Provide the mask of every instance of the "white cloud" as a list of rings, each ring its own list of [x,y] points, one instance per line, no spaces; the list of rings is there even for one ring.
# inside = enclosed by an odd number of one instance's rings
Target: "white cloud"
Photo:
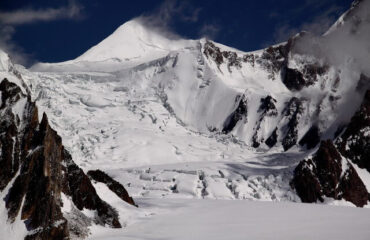
[[[148,26],[166,36],[172,38],[178,38],[178,35],[172,31],[172,25],[174,21],[189,23],[193,23],[197,22],[201,9],[199,8],[194,8],[190,3],[186,1],[172,0],[164,0],[162,4],[154,11],[149,14],[144,14],[136,19],[139,20],[144,24]]]
[[[45,22],[58,20],[65,19],[72,19],[74,20],[82,18],[82,11],[83,7],[77,2],[73,0],[70,0],[68,5],[57,8],[45,8],[41,9],[25,8],[9,12],[0,12],[0,48],[9,54],[13,62],[18,63],[23,65],[27,65],[31,63],[31,55],[24,52],[24,50],[20,47],[13,41],[13,37],[16,31],[16,26],[35,23],[38,22]]]
[[[0,23],[4,25],[18,25],[31,23],[43,21],[52,21],[60,19],[76,19],[82,16],[81,15],[82,6],[74,1],[70,1],[68,5],[63,7],[57,8],[33,9],[32,8],[20,9],[10,12],[0,12]]]
[[[10,55],[12,62],[24,65],[28,65],[31,61],[31,55],[24,52],[22,48],[15,44],[12,39],[14,34],[15,34],[16,29],[12,26],[0,26],[0,37],[1,35],[0,42],[0,49],[1,49]]]
[[[336,7],[338,6],[334,6],[329,9],[323,13],[315,17],[312,21],[306,22],[302,24],[298,27],[292,27],[291,25],[287,24],[280,25],[275,31],[274,36],[274,41],[277,43],[289,40],[289,38],[302,31],[306,31],[311,33],[315,35],[320,35],[327,31],[330,27],[336,20],[336,16],[334,14],[338,12],[342,8]]]
[[[218,35],[221,29],[221,27],[217,25],[213,24],[204,24],[201,28],[199,32],[199,35],[202,37],[206,37],[211,39],[215,39]]]

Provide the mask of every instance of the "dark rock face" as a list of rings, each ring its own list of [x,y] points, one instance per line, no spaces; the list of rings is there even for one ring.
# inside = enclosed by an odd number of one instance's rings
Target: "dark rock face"
[[[111,227],[116,228],[121,228],[118,218],[118,214],[115,209],[101,199],[98,195],[89,178],[85,174],[73,161],[69,153],[65,149],[63,152],[66,169],[66,178],[68,185],[66,183],[66,187],[63,192],[68,195],[72,197],[73,202],[79,210],[83,210],[85,208],[91,210],[96,210],[98,217],[96,217],[95,222],[98,224],[104,225],[106,224]]]
[[[288,120],[287,129],[285,136],[282,141],[282,145],[284,149],[284,151],[286,151],[295,145],[296,145],[298,138],[298,124],[303,112],[303,104],[301,100],[297,98],[293,97],[289,102],[283,113]]]
[[[322,66],[318,64],[305,64],[303,68],[304,69],[299,70],[295,69],[292,69],[286,66],[283,68],[281,73],[282,75],[282,80],[285,85],[289,90],[294,91],[299,91],[303,89],[305,87],[307,87],[314,84],[317,80],[318,76],[322,75],[328,71],[328,66]]]
[[[245,95],[238,95],[235,100],[237,108],[236,106],[236,108],[230,115],[226,120],[223,127],[222,131],[223,133],[227,133],[231,132],[239,121],[244,119],[246,121],[248,105],[247,107],[247,99]]]
[[[367,169],[370,173],[370,90],[368,90],[365,95],[363,102],[359,109],[352,118],[345,131],[340,137],[337,142],[338,147],[341,153],[347,158],[351,160],[359,166],[359,167]]]
[[[237,53],[229,51],[221,51],[219,47],[217,47],[214,43],[210,41],[206,41],[203,52],[207,58],[209,58],[213,60],[219,67],[223,62],[227,63],[227,65],[229,72],[232,72],[231,67],[241,68],[241,64],[242,58],[238,57]]]
[[[273,97],[269,96],[264,97],[266,98],[261,98],[259,108],[257,112],[261,113],[260,114],[260,117],[256,127],[256,130],[252,138],[252,146],[255,148],[259,147],[261,143],[265,141],[263,137],[260,136],[261,126],[262,125],[264,120],[269,117],[276,117],[278,114],[277,109],[275,105],[276,101]]]
[[[364,88],[365,90],[370,88],[370,77],[367,76],[363,74],[360,74],[360,78],[356,87],[356,90],[359,92],[361,92]]]
[[[17,85],[5,79],[0,84],[1,97],[0,120],[0,190],[4,190],[6,186],[14,180],[13,184],[9,188],[5,201],[9,219],[12,223],[19,214],[30,232],[25,239],[69,239],[70,230],[68,223],[61,210],[62,205],[61,192],[71,197],[74,204],[80,211],[84,208],[97,211],[96,223],[113,227],[121,227],[115,210],[98,196],[88,177],[84,173],[73,161],[70,155],[63,147],[61,138],[50,126],[46,115],[44,114],[41,123],[39,123],[37,107],[30,99]],[[13,110],[16,104],[18,110]],[[25,105],[20,108],[20,104]]]
[[[313,126],[312,126],[302,138],[299,142],[299,143],[301,146],[305,146],[306,144],[307,149],[312,149],[318,145],[320,141],[320,133],[319,128],[315,125]]]
[[[275,128],[275,129],[265,142],[265,144],[271,148],[277,143],[278,134],[277,133],[277,128]]]
[[[264,51],[261,56],[262,57],[257,58],[256,62],[261,66],[268,71],[269,75],[268,74],[269,79],[275,80],[277,72],[278,74],[284,65],[285,66],[287,62],[287,58],[290,45],[291,44],[284,44],[276,47],[272,47],[272,46],[264,50]]]
[[[294,172],[294,177],[291,184],[293,186],[303,202],[315,202],[318,200],[323,201],[323,196],[330,197],[336,199],[344,199],[351,202],[357,206],[361,207],[368,203],[368,193],[365,186],[350,163],[345,159],[341,155],[337,150],[331,140],[322,141],[319,149],[313,158],[300,162]]]
[[[94,180],[94,181],[103,183],[107,185],[109,189],[113,192],[124,201],[132,205],[137,206],[134,201],[129,195],[125,188],[118,182],[102,171],[100,170],[91,170],[87,172],[87,174],[90,179]]]
[[[226,62],[229,72],[231,72],[231,67],[242,68],[242,62],[249,63],[253,68],[257,64],[265,70],[268,74],[268,79],[275,80],[277,75],[281,77],[282,81],[289,90],[294,91],[299,91],[306,87],[314,84],[318,81],[318,77],[328,72],[329,66],[318,61],[314,62],[307,62],[303,63],[301,68],[295,69],[289,67],[289,58],[292,53],[299,53],[294,47],[297,41],[306,35],[308,33],[302,32],[290,38],[287,43],[281,44],[277,46],[271,46],[263,50],[261,55],[250,53],[240,57],[236,52],[228,51],[223,51],[212,42],[210,41],[206,41],[203,52],[207,58],[211,59],[216,63],[218,67],[222,64]]]
[[[369,196],[366,188],[348,159],[362,168],[366,168],[370,172],[369,156],[370,152],[370,91],[367,91],[362,104],[345,129],[337,132],[343,132],[337,140],[335,145],[330,141],[322,142],[314,158],[302,161],[295,170],[292,184],[301,198],[305,202],[314,202],[318,200],[322,200],[322,196],[331,197],[335,199],[344,199],[351,202],[360,207],[367,203]],[[305,136],[316,136],[315,130],[311,130],[314,132]],[[317,137],[306,137],[309,139],[315,139]]]
[[[261,112],[263,116],[275,116],[279,113],[277,113],[277,109],[275,105],[277,101],[273,97],[269,96],[264,97],[266,98],[261,98],[260,102],[260,106],[258,112]]]
[[[229,72],[231,72],[231,67],[241,68],[241,60],[237,55],[235,52],[227,51],[223,51],[222,53],[223,57],[227,59],[227,64]]]
[[[290,90],[298,91],[302,89],[305,85],[305,81],[302,73],[295,69],[291,69],[287,67],[283,69],[282,74],[282,80],[286,87]]]
[[[312,59],[309,61],[293,59],[299,63],[296,69],[289,65],[291,56],[305,54],[304,52],[300,53],[295,46],[298,40],[304,37],[308,33],[303,32],[289,39],[287,43],[269,47],[263,50],[262,53],[250,53],[238,56],[238,53],[230,51],[224,51],[209,40],[204,45],[203,52],[207,58],[215,62],[219,68],[221,64],[226,64],[231,73],[231,67],[242,68],[242,63],[249,64],[253,67],[257,66],[268,73],[268,79],[275,80],[277,76],[291,92],[299,91],[318,82],[321,77],[329,71],[329,66],[318,59]],[[304,113],[305,107],[303,99],[292,98],[286,105],[285,110],[279,114],[275,106],[276,101],[270,96],[261,100],[261,105],[259,110],[260,116],[253,129],[252,142],[252,147],[258,148],[264,141],[268,147],[273,147],[280,139],[285,152],[298,143],[298,125]],[[225,121],[222,130],[226,134],[232,131],[236,125],[243,117],[241,112],[246,112],[241,104]],[[310,149],[316,146],[320,140],[320,134],[317,128],[313,127],[304,137],[300,143]],[[283,116],[276,126],[277,130],[268,137],[263,132],[263,122],[266,117],[274,117],[280,114]],[[304,116],[309,116],[309,112]]]
[[[15,176],[14,184],[10,187],[5,200],[9,219],[12,223],[18,215],[21,214],[21,219],[26,221],[26,228],[33,232],[25,238],[28,239],[61,239],[69,237],[66,219],[63,216],[60,208],[62,204],[60,197],[63,175],[61,169],[61,140],[49,126],[45,116],[39,125],[38,118],[37,108],[34,103],[30,101],[17,85],[5,79],[0,83],[0,89],[2,97],[1,116],[1,123],[0,132],[6,134],[1,136],[1,149],[4,154],[0,155],[1,176],[0,174],[1,191],[5,188]],[[23,113],[14,114],[12,108],[23,99],[27,100],[23,109]]]
[[[248,63],[253,67],[255,66],[255,60],[256,58],[254,54],[246,54],[245,56],[244,54],[242,61]]]
[[[215,46],[215,44],[207,40],[204,46],[204,51],[203,51],[205,55],[209,58],[213,59],[217,64],[218,65],[222,64],[224,62],[223,55],[219,47]]]

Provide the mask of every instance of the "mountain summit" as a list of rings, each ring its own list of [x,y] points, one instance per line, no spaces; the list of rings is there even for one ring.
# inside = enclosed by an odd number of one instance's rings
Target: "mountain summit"
[[[110,59],[117,59],[121,61],[128,61],[138,59],[145,59],[147,60],[162,57],[170,51],[174,51],[185,47],[190,44],[185,40],[173,40],[168,38],[155,29],[150,29],[139,19],[134,19],[122,25],[114,32],[100,43],[90,49],[74,61],[102,61]]]
[[[44,239],[56,236],[81,238],[88,235],[107,231],[102,226],[118,227],[128,226],[156,213],[151,204],[143,204],[144,210],[135,208],[136,198],[141,202],[154,201],[166,202],[168,198],[187,199],[240,199],[274,201],[312,202],[367,207],[369,202],[370,182],[369,162],[370,136],[369,110],[370,89],[369,54],[370,44],[369,25],[370,1],[358,1],[322,36],[314,36],[307,32],[298,33],[286,42],[253,52],[244,52],[207,39],[192,40],[174,39],[160,31],[146,26],[139,18],[125,23],[104,40],[76,59],[60,63],[40,63],[28,69],[12,64],[5,53],[0,52],[1,101],[0,112],[1,116],[0,133],[1,194],[6,200],[2,206],[13,225],[4,223],[12,234],[12,225],[22,230],[17,238]],[[33,191],[50,212],[35,211],[37,202],[32,196]]]

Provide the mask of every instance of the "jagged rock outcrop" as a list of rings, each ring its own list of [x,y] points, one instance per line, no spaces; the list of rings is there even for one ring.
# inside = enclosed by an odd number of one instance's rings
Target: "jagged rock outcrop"
[[[349,159],[354,163],[356,163],[359,167],[367,169],[370,173],[370,90],[368,90],[365,95],[363,102],[359,109],[352,118],[350,122],[344,132],[337,141],[338,149],[345,157]]]
[[[258,112],[261,112],[261,115],[264,116],[275,116],[278,114],[277,111],[276,105],[275,105],[277,101],[273,97],[269,96],[264,97],[266,98],[261,98],[260,102],[260,106],[258,110]]]
[[[231,67],[241,68],[241,64],[242,60],[240,57],[238,57],[237,53],[230,51],[223,51],[212,42],[207,40],[205,44],[204,43],[204,48],[203,52],[207,58],[211,58],[219,67],[222,63],[226,62],[227,64],[228,71],[231,72]]]
[[[271,118],[275,117],[279,114],[275,105],[277,101],[273,97],[269,96],[264,97],[266,98],[261,98],[260,100],[260,104],[259,108],[257,112],[261,114],[257,123],[256,130],[252,138],[252,146],[256,148],[260,146],[260,144],[264,142],[265,140],[263,136],[264,133],[262,131],[262,126],[267,119],[267,118]]]
[[[66,195],[71,196],[74,204],[80,210],[87,209],[96,211],[97,215],[94,220],[97,224],[105,225],[106,224],[111,227],[116,228],[121,228],[118,218],[118,214],[115,209],[108,204],[99,197],[96,191],[87,175],[74,163],[69,153],[65,149],[63,152],[64,158],[64,162],[66,175],[66,179],[67,183],[65,189],[62,190]]]
[[[302,146],[306,146],[307,149],[312,149],[317,146],[320,142],[320,131],[318,127],[319,126],[313,125],[302,138],[299,142],[300,145]]]
[[[15,178],[13,185],[10,188],[5,200],[8,211],[8,217],[10,222],[14,221],[16,217],[20,214],[22,220],[25,220],[26,226],[30,233],[25,239],[62,239],[69,236],[66,219],[62,216],[60,194],[62,189],[63,175],[61,168],[61,140],[57,138],[55,132],[51,131],[45,118],[39,125],[37,107],[22,91],[17,85],[5,79],[0,84],[2,100],[0,112],[1,118],[0,128],[1,136],[1,146],[0,165],[1,173],[0,178],[1,186],[0,190],[2,190]]]
[[[292,183],[298,194],[304,202],[314,202],[318,200],[322,200],[323,196],[331,197],[335,199],[344,199],[353,203],[357,206],[362,206],[366,204],[369,198],[368,192],[349,160],[356,164],[361,168],[366,168],[370,173],[370,161],[369,157],[370,151],[370,89],[365,94],[364,99],[359,109],[351,119],[350,123],[346,126],[344,131],[335,142],[335,146],[330,140],[321,143],[320,147],[313,159],[303,160],[297,167],[294,172],[294,176]],[[302,138],[301,143],[308,139],[315,139],[314,143],[320,138],[316,135],[318,130],[312,129]]]
[[[98,182],[100,182],[106,184],[106,186],[120,198],[124,201],[132,205],[137,206],[134,201],[129,195],[125,188],[118,182],[102,171],[100,170],[91,170],[87,172],[87,174],[91,180]]]
[[[302,89],[306,84],[304,78],[303,79],[303,74],[299,71],[295,69],[291,69],[291,68],[286,67],[283,69],[282,76],[283,74],[282,80],[288,89],[298,91]]]
[[[299,70],[290,68],[288,66],[284,66],[281,73],[282,75],[282,80],[285,85],[289,90],[294,91],[299,91],[303,89],[305,87],[312,85],[317,82],[318,76],[322,75],[328,71],[328,67],[326,66],[321,66],[317,63],[313,64],[305,64],[303,68]]]
[[[349,161],[342,157],[331,140],[322,141],[319,149],[313,158],[302,161],[297,167],[294,172],[294,177],[291,183],[303,202],[317,202],[318,200],[323,201],[323,196],[338,199],[344,199],[351,202],[357,206],[361,207],[367,204],[369,195],[364,184]]]
[[[302,100],[299,99],[295,97],[293,97],[289,102],[283,113],[288,122],[286,126],[287,126],[287,129],[284,137],[282,140],[282,144],[284,151],[286,151],[292,147],[297,143],[298,139],[298,125],[304,109],[303,110],[303,105]]]
[[[21,87],[5,79],[0,82],[1,97],[0,118],[0,191],[8,187],[9,191],[5,199],[9,221],[14,222],[18,215],[24,221],[29,232],[25,239],[69,239],[71,228],[61,210],[63,205],[61,193],[71,197],[74,205],[80,210],[87,209],[96,211],[96,215],[93,220],[98,224],[105,225],[115,228],[121,227],[118,215],[114,208],[105,202],[99,197],[89,179],[84,173],[73,161],[69,153],[63,148],[61,137],[50,127],[46,114],[44,114],[40,124],[38,117],[38,111],[35,103],[31,101],[30,96],[22,92]]]
[[[279,45],[277,46],[271,46],[263,51],[262,55],[259,57],[255,57],[255,61],[266,70],[269,74],[269,79],[274,80],[276,79],[276,76],[287,63],[288,58],[288,54],[290,50],[291,42],[287,42],[289,43]]]
[[[204,43],[204,48],[203,53],[204,53],[206,57],[210,58],[214,61],[215,61],[218,66],[224,62],[223,55],[219,47],[218,47],[213,43],[210,41],[206,41],[205,45]]]
[[[260,52],[254,52],[242,55],[240,53],[229,51],[223,51],[221,47],[210,41],[206,41],[204,45],[203,52],[208,59],[216,63],[221,72],[220,65],[226,65],[231,73],[231,67],[242,68],[242,63],[250,64],[254,69],[261,69],[268,73],[268,78],[272,80],[280,79],[285,86],[292,92],[296,92],[315,84],[328,72],[330,68],[323,60],[317,59],[311,56],[309,60],[303,57],[305,53],[300,53],[296,48],[297,43],[309,34],[305,32],[301,32],[284,43],[266,48]],[[256,148],[264,143],[271,148],[279,142],[285,151],[298,144],[305,146],[310,149],[316,146],[321,140],[321,134],[318,128],[312,125],[308,132],[304,134],[300,132],[299,125],[303,118],[309,120],[308,118],[317,118],[317,116],[313,116],[308,112],[303,112],[305,100],[297,95],[292,97],[291,100],[286,103],[283,111],[278,113],[277,109],[274,110],[273,115],[264,115],[259,108],[256,113],[249,113],[261,115],[253,128],[255,132],[253,133],[250,145]],[[242,104],[225,120],[222,132],[227,134],[233,130],[237,122],[241,120],[240,110],[244,110]],[[276,125],[274,131],[269,130],[268,133],[261,133],[260,130],[263,126],[266,117],[277,117],[277,121],[271,121],[271,123]],[[276,104],[281,105],[277,101],[266,98],[266,105],[269,100],[271,106]],[[298,138],[303,135],[303,139]]]
[[[227,133],[231,132],[239,121],[244,120],[246,123],[247,119],[248,103],[246,96],[244,94],[242,95],[238,95],[235,100],[236,105],[236,109],[230,114],[224,123],[224,125],[222,131],[223,133]]]
[[[269,147],[271,148],[276,145],[277,141],[278,141],[277,138],[278,140],[277,128],[275,128],[271,135],[266,139],[265,144]]]

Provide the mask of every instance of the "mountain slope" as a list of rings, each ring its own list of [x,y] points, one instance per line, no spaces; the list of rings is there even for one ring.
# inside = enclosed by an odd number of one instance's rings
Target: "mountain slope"
[[[134,20],[124,24],[105,40],[75,60],[54,64],[38,64],[31,68],[33,73],[24,71],[25,75],[32,76],[32,93],[41,105],[54,116],[55,127],[64,132],[67,145],[76,159],[82,159],[87,168],[107,156],[116,159],[120,167],[120,158],[127,162],[125,167],[144,166],[148,164],[170,164],[185,161],[200,161],[204,159],[223,160],[226,152],[234,162],[244,159],[256,151],[267,155],[284,151],[303,151],[307,155],[312,153],[305,149],[314,149],[322,140],[335,138],[349,121],[360,105],[369,83],[367,75],[366,59],[357,49],[369,49],[369,37],[365,30],[368,24],[369,1],[354,2],[352,7],[324,36],[316,37],[304,32],[292,37],[289,41],[262,50],[246,53],[205,39],[195,40],[172,40],[146,27],[140,21]],[[182,144],[183,134],[190,134],[190,141],[203,142],[202,137],[212,137],[223,144],[206,143],[214,152],[201,152],[191,144],[187,146]],[[352,54],[342,53],[343,45],[350,41],[358,45]],[[243,151],[233,146],[224,152],[222,144],[231,145],[243,146]],[[114,125],[113,129],[101,129],[108,119]],[[79,122],[77,112],[89,119],[87,123]],[[64,85],[63,90],[54,95],[61,81]],[[132,134],[124,126],[131,126],[137,130]],[[141,140],[128,141],[124,139],[131,136]],[[140,149],[141,154],[129,149]],[[192,137],[199,133],[201,138]],[[122,120],[115,116],[125,116]],[[158,151],[162,147],[166,152]]]
[[[73,159],[76,163],[70,171],[80,173],[83,177],[69,180],[72,188],[80,186],[78,179],[90,182],[82,170],[93,180],[90,188],[98,202],[108,202],[124,217],[118,223],[125,226],[152,215],[156,210],[147,205],[145,210],[132,211],[121,203],[121,197],[134,205],[124,188],[135,198],[160,198],[241,199],[273,201],[315,202],[322,201],[329,204],[368,207],[369,178],[367,150],[369,144],[368,101],[369,78],[368,59],[370,46],[368,33],[370,1],[359,1],[322,37],[303,32],[278,45],[252,52],[243,52],[206,39],[193,40],[171,39],[135,20],[126,23],[100,43],[76,59],[61,63],[38,63],[30,69],[11,65],[3,53],[0,63],[1,75],[13,82],[39,106],[39,114],[47,113],[49,127],[57,130],[70,157],[61,157],[59,161],[67,163]],[[95,222],[89,229],[102,231],[98,225],[102,221],[90,215]],[[3,171],[9,183],[14,173],[7,167]],[[71,199],[78,209],[84,208],[76,192],[78,200]],[[100,173],[96,168],[104,170],[108,175]],[[68,190],[65,196],[72,196]]]
[[[31,99],[27,92],[15,83],[5,78],[0,80],[1,103],[0,108],[0,162],[1,166],[0,175],[0,193],[4,201],[1,205],[1,213],[2,229],[0,233],[1,238],[14,238],[13,234],[17,234],[17,239],[67,239],[75,237],[86,237],[91,222],[116,228],[121,228],[117,211],[111,206],[100,198],[91,182],[81,169],[73,161],[69,153],[65,150],[61,138],[50,126],[45,112],[40,123],[37,106]],[[5,53],[1,52],[0,57],[2,61],[0,75],[10,76],[17,82],[23,82],[21,77],[13,67]],[[86,216],[86,211],[91,211],[92,216]],[[130,203],[134,204],[132,198]]]
[[[251,146],[266,150],[275,147],[286,150],[301,143],[312,148],[316,146],[320,139],[333,138],[337,129],[348,122],[358,106],[366,89],[357,87],[366,75],[355,62],[364,60],[350,55],[346,56],[341,62],[333,63],[331,53],[324,57],[314,51],[301,48],[303,43],[310,40],[320,42],[319,47],[323,49],[333,36],[344,35],[349,31],[346,24],[333,29],[323,37],[315,40],[309,33],[302,33],[292,38],[287,42],[255,52],[245,53],[205,39],[197,40],[170,40],[147,28],[137,20],[133,20],[119,27],[113,34],[78,58],[69,62],[54,64],[39,64],[31,68],[34,71],[59,71],[63,72],[100,71],[109,72],[110,79],[117,82],[117,89],[127,89],[135,95],[150,95],[160,99],[169,112],[190,129],[207,134],[211,131],[229,133]],[[267,97],[275,107],[274,114],[264,115],[263,102]],[[241,100],[245,105],[242,117],[233,117],[239,110]],[[309,138],[314,142],[307,142],[306,134],[315,134],[316,138]],[[366,18],[366,13],[360,12],[356,18]],[[362,42],[362,49],[368,47],[366,42]]]

